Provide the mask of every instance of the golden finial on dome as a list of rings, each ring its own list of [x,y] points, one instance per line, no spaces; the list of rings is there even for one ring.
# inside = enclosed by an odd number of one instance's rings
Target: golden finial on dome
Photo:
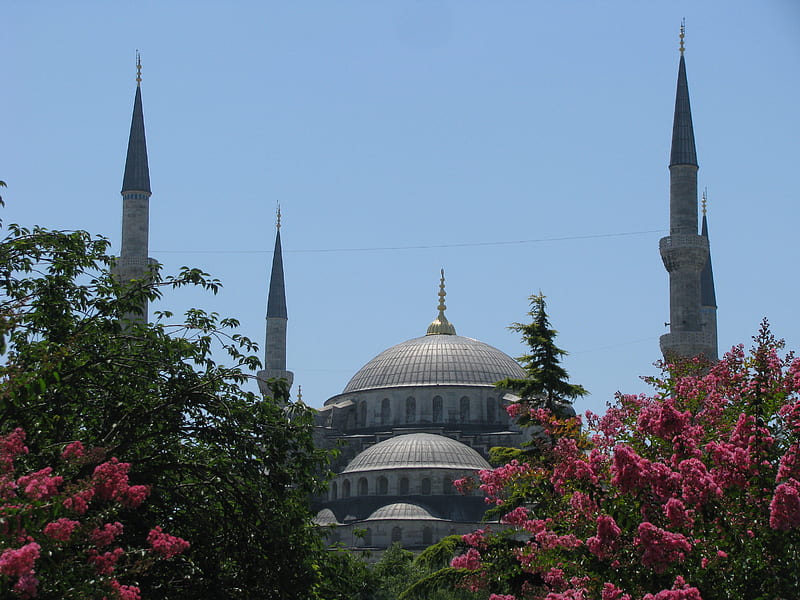
[[[137,75],[136,79],[137,85],[137,87],[139,87],[142,80],[141,77],[141,69],[142,67],[140,54],[137,48],[136,53],[136,59]]]
[[[680,46],[679,48],[681,56],[683,56],[685,49],[684,45],[685,31],[685,18],[683,18],[681,23],[680,32]]]
[[[702,215],[706,217],[707,207],[707,188],[705,188],[703,192],[701,201],[702,209]]]
[[[276,226],[277,230],[280,230],[281,226],[281,212],[280,205],[278,202],[277,209]]]
[[[444,313],[446,309],[445,298],[446,295],[444,269],[442,268],[438,295],[439,299],[438,310],[438,316],[429,326],[427,330],[427,335],[456,335],[455,327],[448,321]]]

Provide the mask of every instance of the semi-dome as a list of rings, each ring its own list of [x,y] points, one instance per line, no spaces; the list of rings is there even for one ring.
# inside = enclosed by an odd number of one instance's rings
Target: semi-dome
[[[491,468],[487,461],[475,450],[465,444],[444,436],[426,433],[415,433],[397,436],[383,441],[368,448],[356,456],[344,470],[342,474],[389,469],[426,468],[472,470]]]
[[[428,510],[421,506],[411,503],[397,502],[381,507],[372,513],[367,520],[403,520],[407,519],[424,520],[438,520]]]
[[[524,378],[525,374],[521,367],[509,356],[496,348],[474,339],[455,335],[427,335],[402,342],[386,350],[371,360],[355,374],[344,389],[343,394],[366,390],[408,386],[441,385],[494,385],[497,381],[507,378]]]

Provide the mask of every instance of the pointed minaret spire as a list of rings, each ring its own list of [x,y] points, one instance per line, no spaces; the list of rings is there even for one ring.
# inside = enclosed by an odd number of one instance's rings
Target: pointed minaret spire
[[[660,342],[662,352],[667,360],[676,357],[691,357],[702,355],[715,361],[717,354],[715,338],[706,328],[701,310],[701,272],[709,261],[708,238],[698,234],[697,172],[698,168],[684,56],[685,23],[681,23],[680,56],[673,126],[672,143],[669,167],[670,173],[670,236],[661,239],[659,244],[661,256],[670,279],[670,333],[662,336]]]
[[[157,262],[148,257],[149,235],[149,200],[151,192],[141,92],[141,58],[137,50],[136,60],[137,82],[121,193],[123,200],[122,237],[120,255],[115,264],[114,273],[120,282],[148,279],[150,272],[150,266]],[[140,312],[128,315],[129,319],[143,322],[147,322],[147,306],[146,301]]]
[[[712,358],[717,358],[718,347],[717,336],[717,309],[715,288],[710,250],[706,263],[701,272],[701,317],[703,328],[711,336],[714,350],[714,354]],[[704,190],[702,197],[702,215],[701,236],[709,242],[708,224],[707,215],[707,190]]]
[[[446,309],[445,299],[446,295],[444,269],[441,269],[441,276],[438,295],[439,299],[438,310],[438,316],[428,327],[426,335],[456,335],[455,327],[448,321],[444,313]]]
[[[286,370],[286,347],[288,316],[286,304],[284,276],[280,231],[281,227],[281,213],[279,205],[276,214],[276,234],[269,288],[267,305],[265,351],[264,369],[257,374],[260,389],[263,394],[271,394],[267,381],[274,378],[287,380],[290,388],[293,381],[293,373]]]

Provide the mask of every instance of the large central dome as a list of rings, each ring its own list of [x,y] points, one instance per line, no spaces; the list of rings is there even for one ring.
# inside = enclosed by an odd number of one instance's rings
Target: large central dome
[[[494,385],[497,381],[507,378],[523,378],[526,374],[512,358],[496,348],[474,339],[455,335],[427,335],[403,342],[386,350],[371,360],[355,374],[344,389],[345,394],[364,390],[408,386],[433,385]]]

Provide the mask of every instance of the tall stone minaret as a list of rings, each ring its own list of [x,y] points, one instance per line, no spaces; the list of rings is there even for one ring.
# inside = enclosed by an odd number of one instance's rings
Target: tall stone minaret
[[[717,358],[718,345],[717,334],[717,308],[711,256],[709,251],[709,256],[701,273],[701,319],[703,330],[709,334],[714,351],[713,359]],[[701,235],[709,241],[707,214],[707,193],[704,191],[702,198],[702,216]]]
[[[698,169],[684,57],[684,28],[682,24],[680,36],[680,58],[674,115],[670,165],[670,236],[661,239],[659,245],[662,258],[670,279],[670,332],[660,337],[661,351],[666,359],[673,357],[691,357],[703,355],[712,360],[717,358],[715,335],[703,324],[701,273],[709,262],[709,246],[707,237],[698,234],[697,173]]]
[[[293,381],[293,373],[286,370],[286,347],[288,315],[286,306],[284,276],[280,233],[281,221],[280,207],[278,209],[276,227],[276,234],[269,288],[266,319],[266,329],[264,369],[258,372],[257,376],[260,392],[266,395],[271,393],[266,380],[274,378],[287,379],[290,388]]]
[[[145,280],[149,277],[150,265],[157,262],[148,257],[149,229],[149,200],[151,193],[141,93],[141,59],[137,52],[137,83],[121,194],[123,199],[122,232],[121,250],[114,267],[114,273],[119,281]],[[135,312],[126,316],[130,320],[148,322],[147,303],[145,300],[141,312]]]

